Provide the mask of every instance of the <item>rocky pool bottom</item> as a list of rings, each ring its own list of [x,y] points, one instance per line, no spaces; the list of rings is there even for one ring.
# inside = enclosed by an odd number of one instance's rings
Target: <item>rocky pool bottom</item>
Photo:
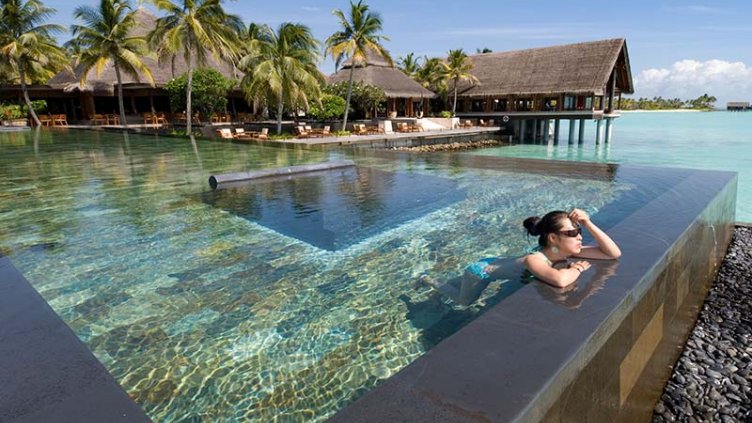
[[[690,422],[711,421],[733,422],[752,421],[752,319],[752,304],[749,300],[752,295],[752,226],[736,226],[734,237],[703,307],[700,315],[659,401],[654,409],[653,422],[686,421]]]

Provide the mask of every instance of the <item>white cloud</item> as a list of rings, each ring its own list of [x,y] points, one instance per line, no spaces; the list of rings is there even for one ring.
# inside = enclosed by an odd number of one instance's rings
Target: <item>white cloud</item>
[[[676,62],[668,69],[663,68],[657,69],[653,68],[640,71],[634,79],[635,87],[634,98],[661,96],[665,98],[672,98],[693,99],[705,93],[718,97],[717,107],[725,107],[726,101],[752,101],[752,67],[746,65],[742,62],[731,62],[715,59],[702,62],[695,60],[684,60]]]

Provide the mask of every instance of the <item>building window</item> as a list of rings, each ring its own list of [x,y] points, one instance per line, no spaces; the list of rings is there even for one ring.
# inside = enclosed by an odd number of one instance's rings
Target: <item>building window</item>
[[[564,105],[563,109],[566,110],[574,110],[576,106],[575,105],[575,97],[573,96],[565,96],[564,99]]]
[[[497,112],[506,111],[507,109],[507,100],[505,99],[494,99],[493,102],[493,111]]]
[[[592,109],[593,101],[593,97],[591,96],[585,98],[584,107],[586,109]]]
[[[517,100],[516,101],[516,110],[519,111],[529,111],[531,110],[533,105],[533,101],[530,99],[519,99]]]
[[[471,105],[471,112],[483,112],[485,111],[485,107],[486,101],[484,100],[472,100]]]

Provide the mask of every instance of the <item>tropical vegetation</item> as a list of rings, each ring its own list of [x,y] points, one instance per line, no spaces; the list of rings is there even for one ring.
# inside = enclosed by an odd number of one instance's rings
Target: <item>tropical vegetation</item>
[[[249,53],[239,62],[239,68],[246,73],[240,85],[249,101],[258,102],[275,107],[277,123],[277,134],[281,133],[283,113],[286,105],[291,112],[300,109],[307,110],[312,102],[318,103],[325,78],[317,68],[319,44],[307,26],[287,22],[281,24],[276,31],[266,26],[260,27],[254,37],[248,41],[246,48]]]
[[[119,112],[121,125],[127,126],[123,97],[122,80],[122,71],[131,76],[136,80],[140,80],[140,74],[144,75],[153,87],[153,79],[151,70],[144,63],[142,59],[148,52],[146,41],[143,37],[132,35],[132,30],[136,23],[133,10],[129,0],[100,0],[99,6],[95,8],[90,6],[79,6],[74,11],[74,18],[83,21],[81,25],[77,24],[71,25],[71,32],[74,37],[68,44],[78,53],[76,62],[81,73],[80,86],[84,86],[89,72],[93,67],[100,74],[107,64],[112,63],[116,75]]]
[[[151,48],[157,53],[161,60],[173,60],[176,54],[182,54],[187,67],[186,112],[187,116],[193,116],[191,96],[194,66],[207,67],[209,53],[213,54],[217,63],[224,59],[234,60],[237,56],[238,34],[242,33],[244,27],[241,19],[235,15],[227,14],[222,7],[221,0],[179,0],[175,2],[168,0],[149,0],[165,15],[156,20],[155,28],[146,37]],[[192,131],[191,120],[188,118],[186,131],[189,135]]]
[[[383,103],[386,101],[386,94],[382,88],[360,81],[352,83],[343,81],[338,83],[328,85],[324,88],[324,92],[341,97],[345,97],[349,92],[351,96],[351,100],[349,104],[349,109],[359,116],[371,117],[371,113]]]
[[[308,114],[315,119],[326,120],[338,119],[344,115],[346,106],[346,102],[345,99],[338,95],[328,94],[324,93],[321,98],[320,105],[314,103],[310,105],[309,112]]]
[[[658,110],[683,109],[710,110],[714,108],[714,104],[717,100],[716,96],[711,96],[706,93],[696,98],[685,100],[679,98],[665,99],[660,96],[656,96],[651,99],[641,97],[636,99],[626,97],[621,99],[621,110]]]
[[[473,65],[465,52],[462,49],[450,50],[447,59],[446,63],[444,63],[445,71],[444,77],[446,81],[452,81],[453,99],[452,113],[456,115],[456,108],[459,82],[463,81],[467,81],[471,83],[475,83],[479,80],[471,72]]]
[[[235,85],[235,81],[225,78],[219,71],[209,68],[202,68],[195,71],[193,75],[192,86],[192,99],[196,105],[195,110],[203,116],[211,116],[218,113],[226,112],[227,106],[227,96],[229,92]],[[168,93],[171,110],[186,110],[187,74],[184,74],[176,78],[171,79],[165,86],[165,89]]]
[[[355,3],[351,0],[350,4],[349,17],[340,9],[334,9],[333,14],[339,21],[341,29],[332,34],[326,41],[326,52],[334,58],[337,69],[344,59],[351,59],[348,81],[348,89],[345,97],[347,106],[343,119],[342,130],[346,130],[348,115],[352,92],[354,69],[356,65],[367,66],[368,55],[375,54],[382,57],[391,65],[393,62],[389,53],[382,45],[382,41],[388,40],[388,37],[381,35],[382,27],[382,19],[378,13],[370,11],[368,5],[364,4],[361,0]]]
[[[63,32],[64,28],[59,25],[44,23],[56,10],[46,7],[38,0],[1,0],[0,5],[0,58],[7,72],[18,76],[25,103],[35,124],[40,125],[39,119],[32,106],[28,91],[27,82],[38,80],[46,81],[61,69],[62,64],[67,63],[67,58],[63,49],[58,46],[54,38],[54,34]]]

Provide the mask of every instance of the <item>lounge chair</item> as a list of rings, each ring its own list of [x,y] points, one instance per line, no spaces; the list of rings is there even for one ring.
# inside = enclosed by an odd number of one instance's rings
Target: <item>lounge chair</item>
[[[244,128],[235,128],[235,133],[233,134],[233,138],[238,139],[248,140],[252,139],[253,135],[254,134],[245,132]]]
[[[269,129],[267,128],[261,128],[261,131],[255,135],[255,138],[262,139],[268,139],[268,133]]]
[[[308,138],[311,136],[310,135],[306,130],[304,126],[296,126],[294,129],[295,136],[298,138]]]
[[[55,114],[53,115],[52,116],[52,125],[55,126],[68,126],[67,117],[65,114]]]
[[[231,129],[229,128],[222,128],[216,130],[216,133],[220,138],[225,139],[234,139],[234,137]]]
[[[104,125],[108,124],[106,116],[102,114],[94,114],[89,117],[90,123],[92,125]]]
[[[353,124],[353,134],[358,135],[367,135],[368,133],[364,124]]]
[[[41,126],[50,126],[52,119],[51,115],[40,114],[38,117]]]

